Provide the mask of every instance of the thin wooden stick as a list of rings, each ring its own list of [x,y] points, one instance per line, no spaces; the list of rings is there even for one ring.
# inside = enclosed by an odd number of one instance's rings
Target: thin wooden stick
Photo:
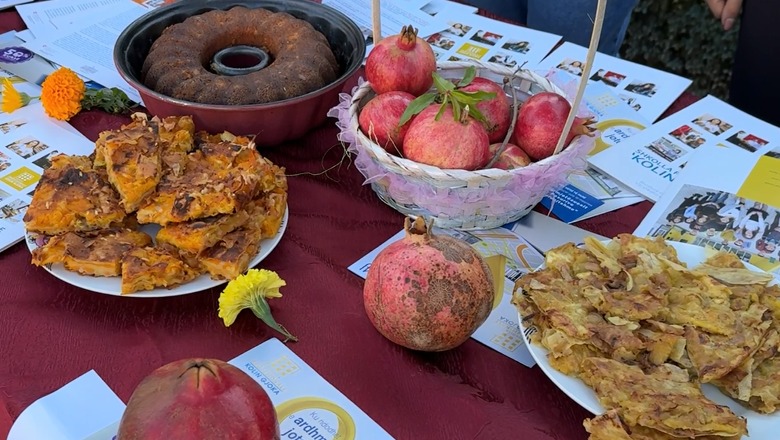
[[[588,51],[576,95],[571,110],[557,144],[554,154],[558,154],[563,149],[565,140],[572,126],[580,105],[588,80],[599,42],[603,23],[607,0],[598,0],[595,20]]]
[[[380,4],[380,0],[372,0],[372,20],[373,42],[374,45],[378,43],[381,39],[381,33]]]

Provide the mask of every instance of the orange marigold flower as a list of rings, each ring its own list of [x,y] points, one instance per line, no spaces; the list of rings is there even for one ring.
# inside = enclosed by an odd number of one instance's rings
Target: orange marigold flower
[[[67,121],[81,110],[82,102],[85,93],[86,87],[83,81],[71,70],[65,67],[61,67],[46,78],[42,85],[41,98],[41,102],[45,111],[49,116],[59,120]]]

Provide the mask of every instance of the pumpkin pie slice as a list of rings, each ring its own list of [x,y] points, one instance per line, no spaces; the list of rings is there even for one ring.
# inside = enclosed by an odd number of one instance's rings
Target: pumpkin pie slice
[[[138,247],[150,246],[152,242],[151,237],[143,232],[127,229],[107,229],[94,233],[82,233],[70,232],[50,238],[46,244],[32,251],[32,264],[39,266],[51,264],[62,263],[65,269],[85,275],[110,277],[120,275],[122,258],[132,249]]]
[[[155,223],[163,225],[225,214],[231,214],[242,209],[254,199],[264,188],[266,181],[275,182],[273,171],[276,167],[261,157],[252,144],[244,145],[224,141],[219,143],[205,144],[198,150],[189,154],[181,174],[170,173],[165,175],[158,186],[155,194],[147,199],[137,212],[138,222],[143,223]]]
[[[224,280],[231,280],[236,278],[248,269],[250,261],[254,258],[260,247],[260,239],[256,229],[241,228],[228,234],[214,246],[206,250],[199,255],[199,262],[211,276],[213,279]]]
[[[159,287],[172,288],[192,280],[200,275],[200,271],[190,266],[173,254],[161,249],[147,246],[148,247],[138,247],[131,250],[124,256],[121,266],[121,294],[127,294],[139,291],[152,290]]]
[[[50,235],[56,235],[71,231],[76,232],[93,231],[107,228],[124,221],[126,214],[115,191],[109,183],[104,171],[92,169],[92,162],[88,156],[71,156],[59,154],[51,159],[51,167],[45,170],[23,219],[27,231]]]
[[[104,140],[103,151],[108,179],[120,195],[122,205],[127,213],[134,212],[146,198],[154,192],[162,176],[161,150],[156,132],[156,127],[139,118],[135,122],[107,135]]]

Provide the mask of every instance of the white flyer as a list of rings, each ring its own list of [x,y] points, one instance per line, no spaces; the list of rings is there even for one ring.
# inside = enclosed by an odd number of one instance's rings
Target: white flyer
[[[43,2],[38,1],[16,6],[17,11],[29,30],[31,31],[36,38],[43,38],[50,36],[58,31],[58,25],[53,20],[74,15],[78,15],[95,11],[107,6],[111,8],[126,5],[132,0],[48,0]]]
[[[384,0],[381,2],[380,15],[381,37],[399,34],[403,26],[410,25],[417,29],[420,36],[440,31],[444,26],[441,21],[420,10],[420,2],[400,0]],[[372,2],[361,0],[323,0],[322,4],[333,8],[345,14],[361,28],[368,43],[367,54],[373,41],[372,28]]]
[[[58,440],[111,440],[116,431],[116,422],[121,418],[125,405],[97,374],[93,369],[54,392],[35,401],[21,413],[11,428],[7,440],[28,440],[35,439]],[[98,436],[97,434],[113,427],[113,434]]]
[[[448,9],[438,13],[436,17],[444,21],[445,26],[443,31],[432,34],[420,34],[431,44],[438,61],[456,61],[473,59],[488,63],[495,63],[512,69],[521,67],[531,68],[542,60],[562,38],[557,35],[507,23],[474,14],[467,14]]]
[[[503,277],[494,277],[495,297],[492,311],[486,320],[471,337],[483,344],[528,367],[532,367],[535,363],[523,341],[523,336],[519,326],[517,309],[511,302],[515,281],[521,276],[534,270],[544,262],[544,256],[522,238],[505,228],[468,232],[434,227],[433,234],[447,234],[468,242],[484,257],[493,274],[503,274]],[[381,250],[404,237],[406,231],[402,230],[350,266],[350,271],[365,279],[371,264]]]
[[[588,159],[591,165],[655,203],[663,195],[689,161],[701,157],[691,154],[697,149],[706,145],[717,145],[735,150],[739,154],[757,156],[777,146],[780,141],[780,129],[747,114],[712,96],[707,96],[615,146],[594,155]]]
[[[657,202],[634,232],[638,236],[661,236],[668,240],[690,243],[715,251],[726,251],[736,255],[741,259],[780,277],[780,143],[775,143],[772,148],[764,154],[746,154],[738,148],[710,145],[700,147],[683,171]]]
[[[647,120],[652,122],[659,118],[670,105],[688,88],[692,81],[674,74],[597,52],[591,72],[590,81],[603,83],[613,89],[613,92],[626,102]],[[557,69],[575,77],[581,77],[582,72],[588,48],[565,42],[549,55],[534,68],[547,70],[552,69]]]
[[[123,79],[116,69],[113,58],[113,48],[119,34],[132,22],[149,10],[143,6],[130,0],[125,0],[113,8],[94,8],[91,22],[78,28],[71,28],[44,39],[38,38],[24,43],[24,47],[60,65],[67,66],[77,73],[107,87],[117,87],[126,93],[132,101],[141,102],[139,93]]]
[[[441,12],[456,12],[460,14],[476,14],[479,8],[468,5],[448,0],[432,0],[424,4],[421,8],[422,10],[430,15],[435,16]]]
[[[29,3],[35,0],[0,0],[0,10],[6,9],[11,7],[25,3]]]

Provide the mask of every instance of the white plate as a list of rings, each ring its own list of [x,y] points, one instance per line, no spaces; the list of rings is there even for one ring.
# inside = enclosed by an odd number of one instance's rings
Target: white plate
[[[208,274],[202,275],[188,282],[171,289],[160,288],[152,290],[121,295],[121,277],[97,277],[85,275],[66,270],[61,264],[45,265],[46,270],[56,277],[69,284],[87,290],[110,295],[128,297],[170,297],[198,292],[226,283],[226,280],[213,280]],[[285,206],[285,212],[278,232],[272,237],[261,241],[258,253],[250,262],[249,267],[254,267],[270,254],[280,241],[286,229],[288,218],[288,210]],[[155,225],[142,225],[141,230],[154,237],[159,226]],[[38,247],[33,237],[26,235],[26,241],[30,251]]]
[[[548,377],[557,387],[578,404],[593,414],[598,415],[605,412],[592,389],[579,379],[564,374],[554,369],[549,363],[547,358],[548,350],[542,346],[534,344],[524,337],[525,343],[537,364]],[[728,406],[735,414],[745,417],[747,421],[747,427],[750,435],[744,438],[760,440],[777,439],[780,426],[780,411],[770,415],[764,415],[748,409],[725,395],[712,385],[705,384],[701,387],[704,395],[716,403]],[[689,244],[669,241],[668,243],[677,250],[679,259],[691,267],[695,266],[703,262],[712,252],[701,247]],[[524,336],[526,330],[523,326],[523,321],[520,317],[519,324]],[[745,266],[755,271],[762,271],[746,262]]]

